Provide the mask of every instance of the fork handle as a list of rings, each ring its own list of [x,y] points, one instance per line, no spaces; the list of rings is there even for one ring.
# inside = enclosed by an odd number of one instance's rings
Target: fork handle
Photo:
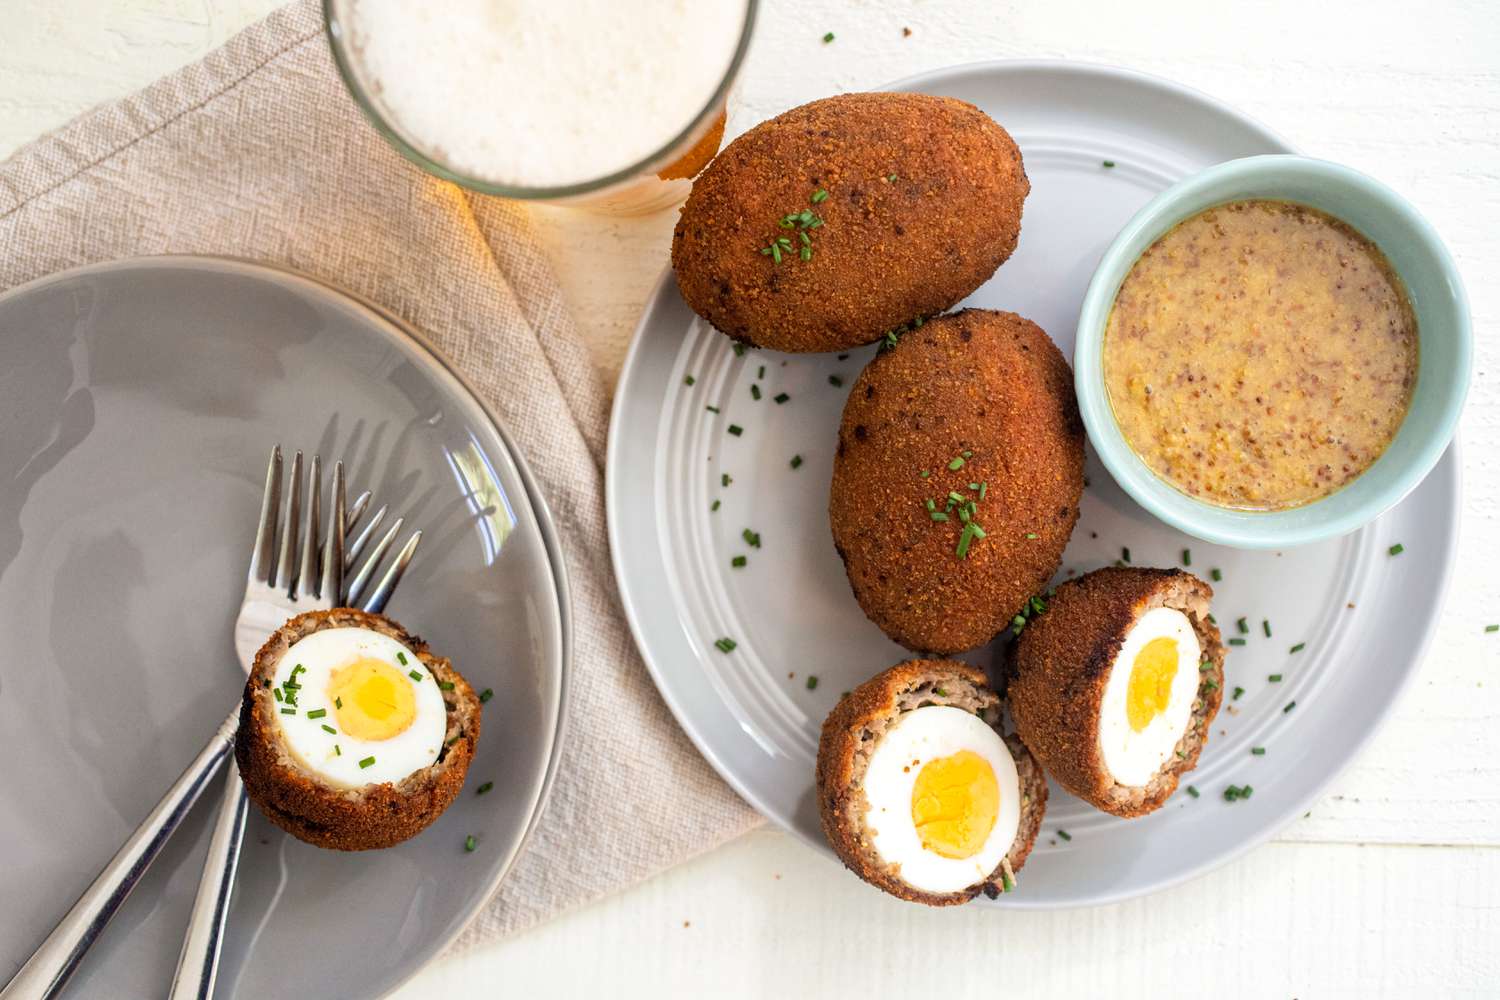
[[[213,997],[223,932],[239,859],[248,806],[248,801],[234,759],[227,764],[227,778],[207,853],[168,1000],[209,1000]]]
[[[58,996],[85,954],[141,878],[199,796],[209,780],[230,755],[240,712],[237,705],[206,745],[14,977],[0,993],[0,1000],[36,1000]]]

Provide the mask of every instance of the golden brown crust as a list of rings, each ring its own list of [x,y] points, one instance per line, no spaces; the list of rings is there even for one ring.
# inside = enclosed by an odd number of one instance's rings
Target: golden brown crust
[[[1125,818],[1142,815],[1158,809],[1176,789],[1180,776],[1194,768],[1223,695],[1225,649],[1217,627],[1207,619],[1213,589],[1205,581],[1177,569],[1116,567],[1097,570],[1058,587],[1045,612],[1033,618],[1017,640],[1007,695],[1018,732],[1048,772],[1065,789],[1102,810]],[[1111,670],[1128,630],[1143,613],[1159,605],[1185,612],[1196,633],[1209,668],[1203,671],[1188,727],[1172,760],[1146,786],[1132,787],[1117,783],[1106,769],[1099,734],[1099,711]]]
[[[863,774],[881,734],[905,712],[930,704],[952,705],[977,714],[999,732],[999,700],[986,682],[983,672],[958,660],[912,660],[895,665],[870,679],[840,700],[823,723],[816,768],[816,787],[822,825],[829,844],[847,867],[863,880],[899,898],[935,906],[964,904],[982,891],[992,896],[1001,891],[1005,862],[1015,871],[1021,870],[1040,830],[1047,799],[1046,776],[1020,739],[1013,735],[1004,738],[1017,766],[1022,802],[1018,833],[1004,861],[986,880],[955,893],[931,893],[916,889],[900,878],[898,869],[885,863],[863,839],[864,815],[867,805],[862,787]]]
[[[915,318],[943,312],[978,288],[1015,249],[1028,185],[1019,149],[1006,131],[973,105],[951,98],[895,93],[854,93],[814,101],[758,125],[730,143],[696,179],[673,235],[672,262],[684,300],[713,326],[740,341],[781,351],[829,352],[869,343]],[[781,235],[800,248],[798,231],[778,228],[779,219],[805,209],[813,209],[825,224],[809,232],[813,256],[803,261],[795,249],[779,264],[759,250]],[[808,199],[818,188],[828,191],[827,199],[815,205]]]
[[[236,758],[248,797],[278,826],[302,840],[320,847],[351,851],[384,848],[405,841],[427,827],[451,804],[461,789],[479,735],[481,711],[478,696],[447,659],[432,655],[423,641],[382,616],[345,608],[299,614],[273,633],[258,653],[244,692],[235,746]],[[454,689],[443,693],[448,712],[447,744],[436,762],[397,783],[379,783],[355,790],[336,788],[300,768],[282,749],[277,706],[266,682],[273,679],[283,654],[298,640],[324,628],[362,627],[388,635],[412,650],[437,680],[453,683]]]
[[[829,505],[834,541],[857,599],[865,613],[894,640],[914,650],[951,654],[983,645],[1005,629],[1024,602],[1048,586],[1077,520],[1083,487],[1084,433],[1067,361],[1040,327],[1012,313],[967,310],[928,321],[871,361],[852,388],[840,426]],[[986,484],[975,519],[986,532],[960,560],[955,551],[962,526],[955,512],[946,523],[932,520],[925,502],[934,498],[940,511],[950,490],[972,498],[971,481]],[[970,455],[957,471],[948,464],[966,452]]]

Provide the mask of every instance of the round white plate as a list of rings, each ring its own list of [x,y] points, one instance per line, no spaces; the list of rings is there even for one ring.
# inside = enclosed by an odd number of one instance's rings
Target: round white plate
[[[875,348],[837,358],[735,350],[684,306],[668,273],[648,307],[625,365],[614,411],[608,463],[608,508],[616,572],[634,634],[664,698],[704,755],[739,793],[772,820],[825,851],[812,789],[820,722],[842,693],[911,653],[888,641],[857,607],[830,538],[826,509],[832,457],[845,391]],[[1227,637],[1241,638],[1236,621],[1245,617],[1248,631],[1226,660],[1228,696],[1191,784],[1158,812],[1129,822],[1099,813],[1054,786],[1042,834],[1014,892],[992,905],[1061,908],[1115,901],[1180,882],[1242,852],[1303,811],[1371,735],[1413,672],[1431,632],[1453,560],[1459,504],[1458,464],[1452,448],[1421,487],[1378,522],[1344,539],[1284,552],[1242,552],[1196,541],[1154,520],[1122,493],[1091,454],[1081,519],[1064,558],[1064,576],[1112,564],[1127,546],[1135,565],[1180,566],[1190,549],[1191,570],[1207,578],[1217,568],[1215,615]],[[1032,185],[1018,250],[965,305],[1014,310],[1040,323],[1071,358],[1079,302],[1100,254],[1120,227],[1157,191],[1205,166],[1241,156],[1292,150],[1265,127],[1194,91],[1129,71],[1059,62],[999,62],[945,69],[894,86],[973,101],[1011,131],[1021,148]],[[1221,794],[1229,784],[1253,786],[1252,798],[1228,803]],[[988,667],[993,647],[966,657]],[[738,643],[728,654],[714,647],[720,637]],[[746,545],[745,529],[760,533],[760,547]]]
[[[276,443],[346,461],[351,495],[365,488],[425,537],[387,611],[453,661],[477,690],[494,689],[463,793],[427,831],[391,849],[350,853],[315,848],[281,832],[251,808],[214,996],[220,1000],[285,996],[370,998],[392,991],[449,943],[490,898],[535,823],[557,765],[571,636],[567,582],[556,531],[524,459],[470,388],[419,337],[388,314],[307,277],[248,262],[192,257],[150,257],[84,267],[43,278],[0,295],[0,628],[7,650],[0,674],[0,874],[0,984],[8,981],[237,703],[246,681],[232,644],[270,449]],[[171,981],[223,783],[216,779],[93,947],[66,988],[68,998],[164,996]],[[472,790],[488,780],[495,791],[480,798]]]

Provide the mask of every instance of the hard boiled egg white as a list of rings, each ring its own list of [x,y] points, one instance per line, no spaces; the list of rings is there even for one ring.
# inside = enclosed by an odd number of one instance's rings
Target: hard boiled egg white
[[[1189,722],[1200,679],[1201,648],[1196,634],[1187,616],[1174,608],[1157,607],[1140,616],[1128,632],[1111,669],[1101,705],[1099,732],[1104,764],[1115,782],[1135,788],[1147,784],[1171,758]]]
[[[293,644],[279,663],[273,681],[284,745],[302,767],[338,787],[355,788],[373,783],[396,782],[435,762],[445,742],[447,711],[439,684],[410,649],[388,636],[372,630],[350,627],[319,630]]]
[[[919,890],[935,893],[957,892],[991,876],[1014,842],[1020,819],[1019,781],[1015,763],[999,734],[976,715],[954,706],[923,706],[903,715],[883,736],[872,755],[862,783],[868,806],[864,824],[877,853],[885,863],[899,867],[899,878]]]

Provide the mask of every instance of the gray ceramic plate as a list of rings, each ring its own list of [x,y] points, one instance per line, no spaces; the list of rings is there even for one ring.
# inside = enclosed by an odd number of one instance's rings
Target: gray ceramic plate
[[[557,757],[570,635],[566,581],[550,516],[521,458],[474,395],[421,340],[383,314],[313,280],[267,267],[219,259],[148,258],[79,269],[42,279],[0,296],[0,630],[6,650],[0,672],[0,856],[5,914],[0,923],[0,982],[8,979],[215,729],[244,683],[231,643],[269,448],[276,442],[346,460],[353,490],[368,488],[426,535],[388,612],[452,659],[477,689],[494,688],[468,785],[495,781],[490,795],[464,794],[431,828],[398,848],[355,854],[321,851],[284,835],[251,810],[217,997],[375,997],[399,985],[454,937],[498,885],[540,812]],[[67,995],[120,998],[162,996],[170,980],[206,844],[210,803],[201,803],[82,965]]]
[[[825,852],[812,790],[820,722],[843,692],[910,654],[886,639],[857,608],[828,532],[827,502],[832,453],[846,391],[874,348],[839,357],[735,352],[685,306],[668,274],[648,307],[624,368],[614,412],[608,470],[608,509],[617,576],[637,642],[664,698],[710,762],[753,806]],[[1200,543],[1158,522],[1130,500],[1090,455],[1088,492],[1063,566],[1076,573],[1114,562],[1127,545],[1137,565],[1175,566],[1189,548],[1194,572],[1221,571],[1214,609],[1232,636],[1241,615],[1253,629],[1227,658],[1227,680],[1245,691],[1215,722],[1206,751],[1191,778],[1202,798],[1180,794],[1158,813],[1131,822],[1106,816],[1054,787],[1043,834],[1021,877],[1021,891],[984,906],[1074,907],[1118,900],[1173,884],[1246,850],[1302,811],[1369,738],[1411,676],[1435,624],[1455,548],[1459,497],[1456,446],[1408,499],[1361,532],[1329,542],[1282,552],[1245,552]],[[973,101],[1013,132],[1032,182],[1018,251],[966,304],[1017,311],[1040,323],[1071,358],[1079,304],[1101,252],[1135,211],[1169,183],[1214,163],[1250,154],[1292,151],[1269,130],[1199,93],[1128,71],[1058,62],[1005,62],[946,69],[895,86]],[[1224,787],[1249,783],[1256,789],[1249,801],[1224,802]],[[759,531],[762,546],[748,549],[740,532]],[[727,635],[739,643],[728,655],[713,645]],[[1396,541],[1406,546],[1398,559],[1386,554]],[[992,647],[970,657],[987,665]]]

